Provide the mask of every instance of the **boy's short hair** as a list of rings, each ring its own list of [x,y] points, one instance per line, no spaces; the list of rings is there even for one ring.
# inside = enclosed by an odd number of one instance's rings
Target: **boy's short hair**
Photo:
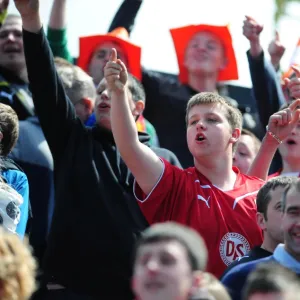
[[[265,219],[266,221],[267,219],[267,211],[271,198],[270,192],[275,190],[278,187],[286,188],[296,180],[297,179],[293,177],[280,176],[269,179],[263,186],[262,186],[257,194],[256,202],[257,206],[257,212],[258,212],[262,213]]]
[[[207,249],[204,241],[198,232],[186,226],[181,225],[174,222],[166,222],[153,225],[144,231],[141,237],[136,245],[135,257],[139,249],[139,248],[145,245],[155,243],[166,241],[177,241],[186,249],[191,268],[193,271],[202,270],[206,270],[207,260]]]
[[[300,290],[299,282],[297,276],[291,271],[287,269],[276,263],[262,263],[264,264],[259,264],[257,268],[248,276],[245,287],[243,291],[243,299],[247,300],[253,295],[257,293],[263,294],[274,293],[282,293],[284,294],[292,290],[299,294]]]
[[[129,73],[128,74],[128,88],[132,95],[132,98],[134,102],[141,100],[145,103],[146,101],[146,97],[144,88],[142,84],[136,77]]]
[[[37,267],[36,262],[31,253],[31,250],[25,238],[22,242],[18,236],[7,232],[0,228],[0,288],[1,300],[22,299],[29,299],[36,288],[35,279]]]
[[[6,105],[2,103],[0,103],[0,131],[3,135],[3,137],[1,141],[0,148],[1,149],[0,154],[3,156],[7,156],[12,150],[16,143],[18,139],[19,133],[19,122],[18,117],[15,111],[8,105]]]
[[[61,80],[67,95],[73,104],[74,105],[81,101],[82,99],[87,98],[94,101],[96,97],[96,89],[92,78],[85,72],[80,68],[70,63],[66,60],[59,57],[56,57],[54,60],[57,72]]]
[[[246,135],[250,136],[253,140],[255,148],[255,152],[256,154],[259,150],[261,146],[261,142],[254,133],[253,133],[249,130],[243,128],[241,132],[241,135]]]

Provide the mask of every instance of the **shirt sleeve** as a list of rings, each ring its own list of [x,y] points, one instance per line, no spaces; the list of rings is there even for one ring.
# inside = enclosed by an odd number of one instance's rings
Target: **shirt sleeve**
[[[136,182],[134,182],[134,194],[145,217],[150,224],[158,222],[162,222],[172,220],[173,213],[178,210],[179,200],[185,193],[185,175],[183,170],[177,167],[172,165],[167,161],[161,158],[164,165],[163,171],[158,181],[150,193],[147,195],[144,193]]]
[[[48,27],[47,32],[47,38],[54,57],[59,57],[65,59],[71,63],[74,63],[74,59],[71,54],[68,48],[67,32],[67,28],[58,29],[54,29],[50,27]]]

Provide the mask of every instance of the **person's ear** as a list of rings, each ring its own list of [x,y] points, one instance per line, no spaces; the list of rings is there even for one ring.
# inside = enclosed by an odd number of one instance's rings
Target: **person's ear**
[[[0,144],[3,138],[3,134],[0,130]]]
[[[94,104],[94,101],[92,99],[88,98],[83,98],[82,101],[85,108],[89,116],[90,115],[93,113]]]
[[[233,144],[237,143],[239,139],[241,134],[241,130],[239,128],[235,128],[232,132],[232,135],[230,139],[230,142]]]
[[[145,105],[144,101],[140,100],[139,100],[135,102],[135,107],[133,111],[133,115],[135,116],[142,115],[143,111],[144,111]]]
[[[264,217],[263,213],[257,212],[256,215],[257,224],[258,224],[260,228],[264,231],[266,228],[266,221]]]

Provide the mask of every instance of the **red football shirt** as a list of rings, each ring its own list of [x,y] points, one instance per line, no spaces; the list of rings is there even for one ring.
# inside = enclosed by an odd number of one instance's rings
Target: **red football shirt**
[[[198,231],[204,239],[208,248],[209,258],[207,270],[219,278],[228,265],[238,258],[245,255],[251,248],[262,244],[262,232],[256,221],[256,194],[264,182],[256,177],[251,177],[241,174],[237,168],[232,168],[237,174],[237,178],[233,190],[225,192],[212,185],[208,179],[201,174],[193,167],[183,170],[180,169],[163,160],[165,167],[163,174],[151,193],[146,197],[137,184],[135,186],[135,194],[143,213],[150,224],[167,221],[174,221],[191,227]]]

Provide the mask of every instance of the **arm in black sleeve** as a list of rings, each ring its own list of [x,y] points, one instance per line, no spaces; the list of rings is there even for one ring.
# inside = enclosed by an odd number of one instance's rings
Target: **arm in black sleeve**
[[[252,57],[248,50],[247,54],[252,83],[253,85],[253,91],[261,123],[265,127],[267,126],[270,116],[274,113],[278,111],[280,107],[285,101],[284,97],[279,80],[274,68],[269,61],[265,59],[263,51],[258,57]]]
[[[129,35],[133,29],[135,19],[140,8],[142,3],[142,0],[124,0],[114,17],[110,25],[108,32],[110,32],[115,29],[119,27],[124,27],[128,31]]]
[[[73,125],[78,122],[76,118],[74,107],[66,95],[62,84],[56,71],[52,53],[42,27],[38,33],[33,33],[23,30],[24,49],[28,75],[29,80],[36,112],[37,115],[55,161],[57,160],[64,149]]]

